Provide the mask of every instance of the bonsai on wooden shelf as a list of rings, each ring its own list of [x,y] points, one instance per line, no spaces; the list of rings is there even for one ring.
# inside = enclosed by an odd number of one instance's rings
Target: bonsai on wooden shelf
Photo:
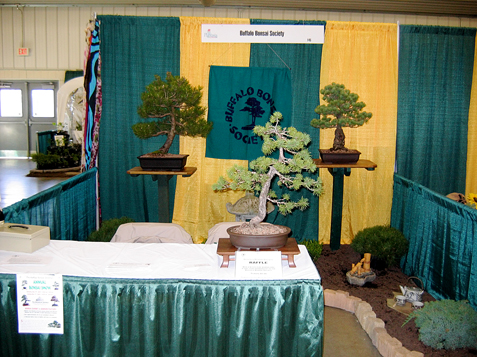
[[[139,157],[142,169],[150,169],[181,170],[184,166],[188,155],[176,155],[168,153],[176,135],[181,135],[195,137],[206,137],[212,129],[213,123],[207,122],[204,116],[206,109],[200,105],[202,94],[200,86],[194,87],[184,77],[174,76],[168,71],[165,82],[160,76],[155,75],[155,80],[146,86],[146,90],[141,95],[142,104],[138,108],[138,114],[147,121],[134,124],[131,129],[138,138],[143,139],[165,135],[166,139],[162,147],[155,151]],[[158,167],[154,166],[156,159],[163,159]],[[147,119],[156,119],[151,121]]]
[[[250,162],[249,169],[241,166],[235,165],[227,171],[229,181],[221,176],[217,183],[212,186],[215,191],[234,190],[252,191],[259,194],[259,201],[258,214],[248,222],[236,227],[232,227],[227,230],[230,236],[233,245],[245,248],[278,248],[286,244],[287,239],[290,229],[283,226],[267,224],[261,224],[267,215],[267,202],[270,201],[278,207],[279,212],[285,215],[292,212],[296,208],[303,210],[308,207],[308,199],[302,197],[299,201],[292,201],[289,194],[284,194],[280,198],[271,188],[272,181],[276,178],[279,185],[292,190],[298,190],[303,187],[320,196],[323,190],[321,178],[314,179],[302,176],[302,171],[315,172],[317,168],[307,148],[310,141],[309,135],[301,132],[292,127],[284,128],[278,125],[282,117],[282,113],[274,112],[265,126],[256,126],[253,130],[255,134],[263,138],[262,152],[266,155]],[[262,243],[264,234],[273,236],[270,245]],[[278,159],[267,156],[278,150]],[[242,238],[242,235],[246,236],[243,243],[237,242],[237,237]]]
[[[351,150],[345,147],[345,135],[342,128],[347,127],[353,128],[364,125],[372,117],[372,113],[363,111],[363,108],[367,105],[363,102],[358,102],[359,96],[349,90],[342,84],[333,83],[324,87],[320,92],[323,96],[322,100],[328,104],[319,105],[315,108],[315,112],[320,115],[319,119],[313,119],[310,124],[314,127],[322,129],[335,128],[335,135],[332,148],[319,150],[322,158],[323,162],[343,163],[356,162],[359,158],[360,152],[356,150]]]

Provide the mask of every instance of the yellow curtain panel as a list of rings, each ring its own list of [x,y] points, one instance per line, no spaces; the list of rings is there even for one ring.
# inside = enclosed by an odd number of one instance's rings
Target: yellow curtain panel
[[[471,97],[469,112],[468,131],[468,144],[467,153],[466,176],[466,198],[471,193],[477,194],[477,39],[476,41],[476,47],[474,57],[474,64]]]
[[[363,169],[351,169],[351,175],[344,178],[343,209],[341,243],[349,245],[357,232],[367,227],[376,225],[389,224],[392,201],[392,191],[394,167],[397,118],[398,59],[397,46],[397,24],[342,22],[328,21],[326,25],[325,40],[323,49],[320,86],[323,87],[334,82],[344,84],[347,89],[359,95],[360,101],[364,101],[367,105],[364,110],[373,113],[371,120],[363,126],[356,128],[344,128],[346,140],[345,146],[350,149],[358,149],[361,153],[361,159],[371,160],[378,165],[374,172]],[[320,198],[319,217],[319,240],[323,243],[329,243],[330,237],[332,193],[332,175],[325,169],[320,169],[320,175],[324,182],[325,194]],[[320,134],[320,148],[326,149],[332,147],[335,129],[321,129]]]
[[[195,243],[203,243],[207,238],[208,230],[213,227],[216,223],[235,220],[235,217],[226,211],[226,202],[235,202],[244,195],[242,191],[221,193],[214,192],[211,187],[218,179],[220,175],[226,175],[227,169],[235,164],[248,166],[248,161],[211,159],[205,157],[206,140],[201,138],[180,137],[180,154],[189,154],[187,166],[197,167],[196,173],[190,177],[184,178],[178,177],[176,190],[173,220],[191,234]],[[195,86],[199,85],[203,87],[203,93],[202,106],[208,106],[208,86],[209,70],[211,65],[249,67],[250,49],[250,44],[220,43],[201,43],[201,24],[250,24],[249,19],[181,17],[181,75],[189,80],[191,84]]]

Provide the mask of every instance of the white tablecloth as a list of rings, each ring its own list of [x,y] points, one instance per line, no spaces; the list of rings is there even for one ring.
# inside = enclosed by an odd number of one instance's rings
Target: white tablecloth
[[[14,274],[19,273],[53,273],[74,276],[147,279],[188,279],[235,280],[235,263],[231,262],[228,268],[220,268],[222,257],[216,254],[217,244],[193,244],[159,243],[144,244],[138,243],[114,243],[63,241],[51,240],[50,244],[30,254],[0,250],[0,273]],[[299,245],[300,254],[295,256],[296,268],[289,268],[286,260],[283,261],[283,279],[320,279],[319,274],[306,249],[303,245]]]

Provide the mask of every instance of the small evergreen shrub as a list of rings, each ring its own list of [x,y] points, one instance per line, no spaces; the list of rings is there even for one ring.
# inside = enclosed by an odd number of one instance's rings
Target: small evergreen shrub
[[[477,348],[477,313],[470,305],[467,301],[441,300],[439,301],[425,302],[423,309],[414,310],[408,317],[402,326],[414,318],[415,323],[419,330],[419,340],[426,345],[436,349],[440,349]]]
[[[300,243],[304,245],[305,245],[313,261],[316,261],[320,256],[322,252],[322,245],[319,241],[315,240],[305,240]]]
[[[358,253],[362,254],[367,253],[371,253],[372,257],[383,261],[387,267],[398,265],[401,258],[403,256],[407,253],[409,244],[402,232],[395,228],[384,225],[377,225],[377,226],[366,228],[358,232],[351,243],[351,248]]]
[[[88,237],[87,241],[104,242],[110,242],[116,231],[120,225],[125,223],[134,222],[134,220],[130,218],[126,217],[121,217],[103,221],[99,230],[92,232]]]

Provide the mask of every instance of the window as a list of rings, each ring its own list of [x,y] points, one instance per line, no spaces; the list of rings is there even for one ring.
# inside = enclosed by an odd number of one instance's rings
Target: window
[[[0,117],[22,117],[23,113],[22,100],[22,93],[21,89],[0,88]]]

